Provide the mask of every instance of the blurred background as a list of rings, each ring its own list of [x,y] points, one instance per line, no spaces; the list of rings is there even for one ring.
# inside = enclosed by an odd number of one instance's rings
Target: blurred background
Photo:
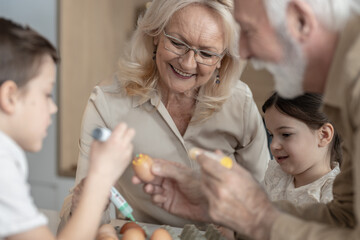
[[[64,198],[68,193],[69,189],[73,186],[78,153],[78,142],[81,125],[81,119],[85,105],[92,89],[97,83],[111,78],[117,67],[117,61],[120,56],[136,25],[136,19],[144,12],[149,1],[142,0],[10,0],[0,0],[0,16],[11,19],[19,23],[30,26],[48,39],[59,49],[61,60],[58,70],[57,84],[54,95],[59,108],[58,114],[54,116],[53,123],[50,127],[41,152],[34,154],[27,154],[29,162],[29,181],[35,202],[39,208],[59,211]],[[241,79],[250,85],[256,102],[259,108],[273,89],[272,77],[266,72],[256,72],[248,65]]]

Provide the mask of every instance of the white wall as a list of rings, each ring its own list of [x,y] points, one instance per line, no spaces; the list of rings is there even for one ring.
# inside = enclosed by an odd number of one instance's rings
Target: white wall
[[[29,181],[31,185],[33,198],[38,207],[47,209],[60,210],[64,197],[67,195],[69,188],[73,186],[74,178],[66,178],[57,176],[57,158],[56,154],[57,148],[57,116],[53,116],[53,122],[48,131],[48,135],[44,142],[43,148],[41,152],[34,154],[27,154],[29,162]],[[27,24],[51,41],[57,47],[57,0],[0,0],[0,16],[5,17],[22,24]]]

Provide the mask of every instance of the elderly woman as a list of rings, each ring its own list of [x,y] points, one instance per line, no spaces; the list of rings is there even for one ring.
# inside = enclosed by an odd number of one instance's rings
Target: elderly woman
[[[95,127],[103,126],[111,129],[122,120],[137,132],[133,142],[135,154],[144,153],[156,158],[182,163],[192,168],[197,168],[197,164],[188,157],[188,150],[195,146],[213,151],[219,149],[239,164],[246,167],[259,181],[263,179],[269,157],[263,123],[248,86],[239,80],[241,68],[237,47],[238,30],[232,16],[232,1],[198,0],[154,0],[145,14],[139,21],[126,56],[121,59],[118,72],[111,83],[95,87],[84,114],[76,182],[77,184],[85,177],[88,166],[89,145],[92,141],[91,132]],[[152,204],[149,196],[143,192],[141,186],[131,184],[133,172],[130,166],[117,183],[116,187],[132,207],[137,221],[182,226],[189,221],[170,214]],[[62,214],[65,219],[71,211],[71,199],[64,203]]]

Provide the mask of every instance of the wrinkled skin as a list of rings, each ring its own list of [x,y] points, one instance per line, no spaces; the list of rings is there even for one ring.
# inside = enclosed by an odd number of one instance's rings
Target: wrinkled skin
[[[152,196],[153,202],[167,211],[174,214],[193,220],[207,222],[212,222],[260,239],[264,239],[265,232],[257,230],[257,225],[262,224],[267,231],[271,226],[267,223],[261,222],[265,219],[271,219],[279,214],[269,201],[267,196],[261,187],[248,171],[235,163],[231,169],[225,168],[215,161],[200,155],[197,160],[201,167],[201,176],[195,173],[189,168],[181,164],[163,160],[157,159],[152,169],[153,174],[157,176],[155,180],[151,183],[144,185],[144,191]],[[141,182],[137,177],[133,177],[133,183],[140,184]],[[238,221],[238,219],[248,219],[245,221]]]

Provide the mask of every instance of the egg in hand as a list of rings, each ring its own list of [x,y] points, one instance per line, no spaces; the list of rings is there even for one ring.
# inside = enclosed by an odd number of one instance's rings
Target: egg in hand
[[[152,174],[151,169],[153,162],[153,160],[148,155],[144,154],[137,154],[135,158],[133,159],[132,164],[133,169],[137,177],[143,181],[144,182],[150,182],[155,179],[155,176]]]

